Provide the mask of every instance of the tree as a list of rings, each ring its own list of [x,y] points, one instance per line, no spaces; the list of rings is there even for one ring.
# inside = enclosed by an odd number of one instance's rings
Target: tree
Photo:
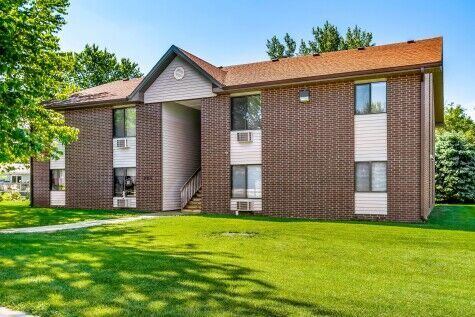
[[[294,56],[296,49],[296,44],[295,40],[293,40],[289,34],[287,32],[284,38],[284,42],[286,43],[285,55],[283,56],[288,57]]]
[[[105,49],[101,50],[98,46],[94,44],[90,45],[86,44],[84,50],[79,53],[73,54],[74,62],[74,67],[72,71],[69,75],[71,79],[72,83],[83,89],[92,87],[113,81],[122,79],[140,77],[143,75],[140,71],[138,64],[127,58],[122,58],[119,62],[115,54],[110,52]]]
[[[343,49],[352,49],[362,47],[367,47],[372,46],[372,40],[373,36],[371,32],[362,31],[356,24],[355,26],[352,30],[349,26],[346,33],[346,37],[343,42]]]
[[[308,43],[311,49],[312,53],[316,53],[336,51],[340,50],[344,47],[343,40],[338,31],[337,27],[333,25],[326,21],[322,28],[318,27],[312,29],[314,39]]]
[[[26,162],[31,157],[42,159],[57,157],[61,154],[54,145],[55,140],[68,144],[77,138],[77,130],[65,125],[64,118],[61,114],[43,107],[42,103],[56,97],[62,89],[64,76],[63,70],[68,67],[67,60],[59,54],[59,40],[56,34],[65,23],[64,18],[68,4],[68,0],[1,0],[0,5],[0,163],[19,162]]]
[[[267,44],[266,45],[268,50],[267,51],[268,56],[272,59],[282,58],[284,55],[285,48],[276,36],[275,35],[269,40],[267,40]]]
[[[475,202],[475,146],[469,142],[462,132],[444,131],[437,135],[436,148],[436,201],[452,203],[457,202],[466,203],[471,202]]]
[[[361,47],[366,47],[374,45],[372,41],[373,36],[371,32],[364,31],[356,25],[352,28],[349,27],[345,37],[341,36],[336,26],[326,21],[322,27],[319,26],[312,28],[313,39],[307,42],[301,38],[299,49],[299,55],[307,55],[315,53],[319,53],[349,49]],[[296,41],[290,37],[290,36],[287,32],[284,38],[285,47],[275,35],[269,40],[267,40],[267,53],[271,59],[294,56],[296,48]]]
[[[475,123],[472,118],[467,115],[461,105],[455,105],[452,101],[452,103],[446,105],[444,111],[444,126],[437,130],[440,132],[445,131],[459,132],[463,133],[468,141],[475,145]]]

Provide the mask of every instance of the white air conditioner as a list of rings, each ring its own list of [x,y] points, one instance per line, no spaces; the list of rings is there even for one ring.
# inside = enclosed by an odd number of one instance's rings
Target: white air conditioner
[[[127,208],[128,206],[128,200],[121,198],[122,199],[117,199],[117,207],[122,208]]]
[[[251,211],[252,209],[252,202],[248,201],[237,201],[237,211]]]
[[[128,148],[128,144],[127,139],[116,139],[116,147],[119,148]]]
[[[252,142],[252,132],[248,131],[246,132],[237,132],[237,141],[241,143],[248,143]]]

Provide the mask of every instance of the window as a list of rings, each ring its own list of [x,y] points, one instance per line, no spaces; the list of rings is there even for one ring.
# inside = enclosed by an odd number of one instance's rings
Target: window
[[[65,170],[63,169],[54,169],[50,170],[50,190],[53,191],[64,191],[65,189]]]
[[[356,162],[355,165],[355,192],[386,192],[387,188],[387,162]]]
[[[231,109],[232,115],[232,130],[256,130],[261,129],[261,104],[260,95],[254,95],[250,96],[233,97],[231,100],[232,105]]]
[[[113,115],[114,133],[114,138],[131,137],[136,137],[136,108],[132,107],[130,108],[114,109]]]
[[[136,172],[136,168],[114,168],[114,197],[135,197]]]
[[[355,85],[355,103],[356,107],[355,112],[357,114],[365,114],[386,113],[386,82],[374,82],[376,83],[361,84]]]
[[[11,179],[12,181],[10,182],[15,183],[21,183],[22,181],[22,176],[12,176]]]
[[[261,198],[262,196],[261,190],[262,186],[261,177],[261,165],[233,165],[232,168],[232,198]]]

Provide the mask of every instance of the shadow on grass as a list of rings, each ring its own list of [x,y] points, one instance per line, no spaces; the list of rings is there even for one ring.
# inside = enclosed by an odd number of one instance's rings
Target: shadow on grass
[[[157,245],[149,246],[158,239],[156,235],[131,228],[112,230],[100,230],[93,232],[88,230],[50,235],[21,235],[4,239],[0,236],[0,285],[0,301],[3,305],[41,315],[107,315],[156,316],[219,315],[225,312],[229,315],[245,315],[284,316],[297,311],[303,315],[335,315],[342,316],[341,312],[317,306],[307,302],[276,296],[275,286],[257,278],[256,269],[235,264],[237,256],[230,252],[213,252],[200,250],[192,243],[171,246]]]
[[[472,232],[475,231],[475,205],[438,205],[433,210],[428,220],[421,223],[407,223],[376,221],[346,220],[325,220],[294,218],[283,218],[267,216],[261,216],[257,215],[251,216],[242,216],[211,214],[202,214],[201,217],[223,218],[247,220],[270,222],[280,222],[284,223],[289,222],[310,222],[333,223],[358,224],[399,227],[448,230],[468,231]]]
[[[142,213],[140,212],[128,210],[104,210],[82,209],[54,208],[31,208],[28,201],[23,201],[19,202],[0,202],[0,229],[50,225],[55,224],[69,223],[87,220],[95,220],[122,217],[132,215],[138,215]]]

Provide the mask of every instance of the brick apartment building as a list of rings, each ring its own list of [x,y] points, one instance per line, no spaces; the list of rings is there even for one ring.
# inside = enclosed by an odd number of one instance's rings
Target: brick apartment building
[[[250,213],[262,215],[327,219],[361,219],[415,222],[427,218],[434,204],[434,127],[443,123],[443,80],[442,37],[401,43],[222,67],[217,67],[173,45],[144,78],[116,81],[78,92],[65,101],[49,105],[54,109],[64,113],[67,124],[80,129],[79,140],[65,147],[63,158],[48,162],[32,161],[32,205],[37,206],[64,206],[72,208],[134,208],[147,211],[174,210],[198,208],[207,213]]]

